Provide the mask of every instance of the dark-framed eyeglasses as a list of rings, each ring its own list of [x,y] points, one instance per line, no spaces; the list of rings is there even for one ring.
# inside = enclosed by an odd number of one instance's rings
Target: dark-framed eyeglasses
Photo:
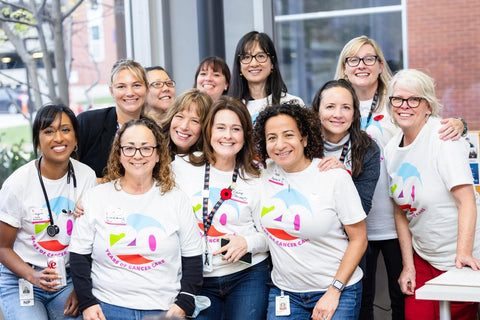
[[[413,108],[417,108],[420,104],[420,102],[425,98],[421,97],[410,97],[405,99],[400,97],[390,96],[389,99],[390,103],[393,107],[400,108],[403,104],[405,102],[407,103],[408,107]]]
[[[350,57],[345,58],[345,62],[351,67],[357,67],[360,63],[362,60],[365,66],[371,66],[375,64],[378,58],[378,56],[374,55],[369,55],[362,58],[356,56]]]
[[[255,58],[258,63],[263,63],[267,61],[270,54],[268,53],[262,52],[260,52],[254,55],[248,54],[241,54],[239,55],[240,61],[243,64],[248,64]]]
[[[157,81],[150,83],[150,87],[157,89],[164,87],[166,84],[166,86],[171,88],[175,87],[176,83],[174,82],[176,81],[170,80],[166,81]]]
[[[120,148],[124,156],[128,157],[132,157],[135,156],[136,152],[139,151],[142,157],[149,157],[153,155],[154,150],[158,148],[158,144],[157,146],[144,146],[140,147],[126,146],[120,146]]]

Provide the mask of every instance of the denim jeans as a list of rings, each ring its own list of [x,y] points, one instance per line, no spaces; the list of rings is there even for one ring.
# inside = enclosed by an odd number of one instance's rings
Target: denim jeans
[[[107,320],[142,320],[146,316],[160,316],[165,315],[168,311],[158,310],[140,310],[127,308],[114,305],[110,304],[100,301],[100,305],[103,313]]]
[[[34,292],[34,306],[20,306],[19,291],[19,284],[18,286],[19,277],[14,274],[4,266],[0,264],[0,293],[2,309],[6,320],[45,320],[68,319],[82,319],[81,315],[77,317],[63,316],[66,301],[68,297],[73,290],[73,285],[68,269],[67,272],[67,286],[58,291],[54,292],[46,291],[36,286],[33,286]],[[41,268],[35,267],[36,270],[41,270]]]
[[[362,302],[359,320],[374,320],[374,306],[377,264],[379,254],[381,251],[385,265],[388,279],[388,286],[392,312],[392,320],[402,320],[406,317],[404,310],[405,306],[404,301],[405,297],[401,291],[398,283],[398,279],[403,268],[400,246],[398,239],[369,241],[366,253],[366,272],[363,281]]]
[[[267,320],[311,320],[313,310],[316,304],[326,291],[303,292],[301,293],[284,291],[284,294],[289,296],[290,304],[290,316],[275,316],[275,303],[276,297],[281,295],[281,290],[275,286],[270,288],[267,315]],[[344,291],[341,294],[338,306],[331,320],[357,320],[358,318],[361,302],[362,283],[360,281],[353,285],[345,287]]]
[[[204,281],[201,294],[210,298],[211,302],[211,306],[201,312],[196,319],[205,320],[218,320],[222,319],[229,320],[261,320],[265,319],[268,300],[268,291],[269,289],[267,285],[270,281],[270,267],[269,258],[244,270],[229,275],[218,277],[204,277]]]

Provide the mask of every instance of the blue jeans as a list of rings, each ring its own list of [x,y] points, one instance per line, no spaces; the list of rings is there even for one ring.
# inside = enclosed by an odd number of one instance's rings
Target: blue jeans
[[[284,294],[290,296],[290,316],[275,316],[275,298],[281,295],[281,290],[275,286],[270,288],[267,315],[267,320],[283,320],[287,319],[294,320],[310,320],[315,306],[318,301],[326,291],[304,292],[300,293],[284,291]],[[339,304],[331,320],[357,320],[359,314],[361,302],[362,283],[360,281],[355,284],[345,288],[340,297]]]
[[[68,297],[73,290],[73,285],[68,269],[67,272],[67,286],[56,292],[50,292],[33,285],[34,293],[34,306],[20,306],[18,276],[14,274],[8,269],[1,264],[0,271],[0,293],[2,309],[6,320],[44,320],[67,319],[82,319],[81,315],[77,317],[63,316],[66,301]],[[41,268],[35,267],[36,270],[41,270]]]
[[[168,311],[158,310],[140,310],[127,308],[114,305],[110,304],[100,301],[100,305],[103,313],[107,320],[111,319],[114,320],[142,320],[144,316],[160,316],[165,315]]]
[[[264,320],[268,301],[268,291],[269,289],[267,285],[270,281],[270,264],[268,258],[261,262],[244,270],[229,275],[218,277],[204,277],[204,281],[201,294],[210,298],[211,302],[211,306],[201,312],[196,319],[205,320],[219,320],[223,319],[230,320]]]

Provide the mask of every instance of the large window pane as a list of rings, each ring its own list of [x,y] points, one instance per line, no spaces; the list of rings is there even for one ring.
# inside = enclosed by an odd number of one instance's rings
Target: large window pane
[[[379,43],[392,70],[396,70],[403,67],[401,12],[391,12],[344,16],[304,20],[276,22],[275,41],[279,57],[281,71],[290,93],[297,95],[303,98],[306,103],[310,104],[317,89],[327,81],[333,79],[339,54],[346,42],[355,37],[365,35],[374,39]],[[358,3],[366,1],[354,1]]]
[[[400,5],[402,0],[344,0],[340,1],[336,0],[285,0],[274,0],[274,5],[275,15],[284,15],[302,13],[309,13],[321,11],[341,10],[363,8],[368,8],[382,6]]]

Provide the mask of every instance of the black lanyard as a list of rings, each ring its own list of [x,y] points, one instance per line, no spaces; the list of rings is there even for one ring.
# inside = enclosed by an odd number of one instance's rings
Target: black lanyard
[[[208,213],[209,188],[210,170],[210,164],[207,162],[205,165],[204,183],[203,194],[202,192],[203,200],[203,222],[205,239],[207,238],[207,234],[210,227],[212,223],[214,214],[225,200],[231,199],[231,192],[235,187],[236,182],[238,174],[238,168],[236,164],[232,176],[232,182],[230,186],[221,190],[220,198],[214,206],[210,213]]]
[[[347,155],[349,148],[349,141],[351,140],[349,140],[343,145],[341,154],[340,156],[339,159],[342,163],[344,163],[346,155]]]
[[[376,108],[378,100],[378,92],[376,92],[373,98],[371,106],[367,119],[365,127],[365,130],[369,125],[372,117],[373,111]]]
[[[37,171],[39,179],[44,196],[49,214],[50,224],[47,228],[47,234],[51,237],[53,237],[59,233],[59,227],[54,223],[53,216],[50,205],[49,200],[43,180],[41,173],[41,163],[42,157],[39,157],[37,164]],[[69,161],[67,172],[67,184],[71,184],[70,183],[71,176],[73,180],[74,190],[75,191],[77,186],[76,179],[73,166],[70,160]],[[68,208],[68,214],[72,213]],[[67,199],[67,203],[68,203],[70,199]]]

